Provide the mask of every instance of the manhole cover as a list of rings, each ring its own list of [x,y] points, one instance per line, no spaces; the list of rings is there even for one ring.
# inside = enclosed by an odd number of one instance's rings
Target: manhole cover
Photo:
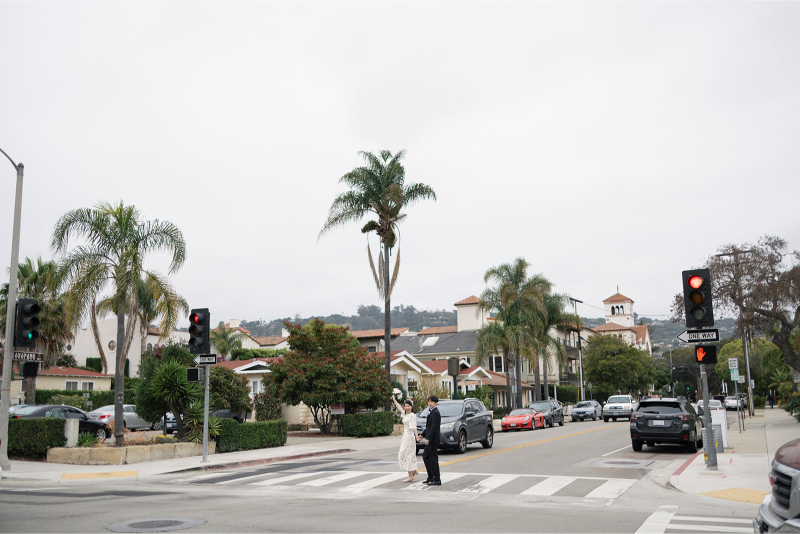
[[[207,521],[196,519],[168,518],[149,518],[147,519],[138,519],[114,523],[105,527],[108,531],[124,533],[141,533],[164,532],[183,530],[202,525]]]
[[[583,465],[595,467],[622,468],[652,469],[656,467],[657,461],[653,460],[638,460],[628,459],[624,460],[606,459],[601,458],[589,462]]]

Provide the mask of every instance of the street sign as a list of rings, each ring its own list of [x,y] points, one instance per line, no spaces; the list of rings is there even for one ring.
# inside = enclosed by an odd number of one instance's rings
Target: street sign
[[[754,379],[751,379],[751,387],[754,388],[755,388],[755,383]]]
[[[344,405],[340,405],[336,406],[332,406],[330,407],[330,411],[331,415],[344,415],[345,411]]]
[[[22,352],[18,352],[14,351],[14,361],[25,361],[40,362],[44,362],[44,353]]]
[[[743,384],[745,383],[745,377],[743,376],[739,376],[738,379],[738,383]]]
[[[738,369],[738,359],[736,358],[730,358],[728,359],[729,369],[731,370]]]
[[[731,369],[730,372],[732,381],[738,381],[739,378],[738,369]]]
[[[217,355],[213,354],[208,355],[199,355],[195,357],[194,361],[195,365],[211,365],[217,363]]]
[[[693,343],[716,342],[720,340],[720,336],[719,329],[690,329],[682,332],[677,336],[677,339],[685,343]]]

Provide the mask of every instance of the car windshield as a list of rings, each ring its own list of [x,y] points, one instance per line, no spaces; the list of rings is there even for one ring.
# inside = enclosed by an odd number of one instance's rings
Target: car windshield
[[[608,399],[607,403],[629,403],[630,401],[629,397],[623,396],[613,396]]]
[[[452,417],[461,415],[462,411],[463,403],[451,403],[449,404],[441,404],[437,406],[440,413],[441,417]],[[430,411],[430,408],[425,408],[419,415],[418,417],[423,418],[427,418]]]
[[[30,415],[42,408],[42,406],[38,406],[34,405],[35,406],[28,406],[15,411],[15,415]]]
[[[583,401],[581,402],[580,402],[575,405],[575,408],[587,407],[591,407],[592,405],[593,404],[589,401]]]
[[[517,409],[510,412],[508,416],[518,416],[531,415],[533,410],[529,409]]]
[[[538,402],[530,405],[530,408],[540,412],[545,412],[550,410],[551,408],[550,404],[547,402]]]
[[[672,414],[681,413],[682,411],[679,405],[673,402],[643,402],[637,410],[642,413],[659,414]]]

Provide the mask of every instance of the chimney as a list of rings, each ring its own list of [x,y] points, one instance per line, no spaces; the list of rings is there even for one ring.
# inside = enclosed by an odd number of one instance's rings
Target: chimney
[[[231,319],[229,322],[229,328],[238,328],[240,325],[240,320],[236,319]]]

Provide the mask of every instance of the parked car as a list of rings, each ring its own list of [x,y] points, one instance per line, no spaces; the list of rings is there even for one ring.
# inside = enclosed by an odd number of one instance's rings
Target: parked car
[[[501,419],[501,429],[504,433],[510,430],[521,430],[525,428],[532,430],[545,427],[545,417],[543,413],[538,412],[531,408],[514,409],[506,416]]]
[[[162,424],[166,435],[172,434],[172,433],[177,431],[177,424],[174,416],[171,411],[166,414],[166,422]]]
[[[719,400],[709,400],[709,409],[714,410],[726,410],[722,404]],[[700,416],[704,416],[704,402],[701,398],[697,404],[696,413]]]
[[[106,423],[89,418],[88,414],[82,410],[74,407],[63,405],[33,405],[17,410],[10,418],[21,419],[54,418],[69,419],[79,419],[79,432],[93,434],[99,440],[103,440],[112,436],[111,427]]]
[[[244,423],[244,418],[242,414],[238,412],[233,412],[227,409],[223,410],[217,410],[210,414],[211,416],[223,419],[228,418],[233,419],[239,423]]]
[[[441,417],[439,449],[453,449],[460,454],[464,453],[470,443],[480,442],[484,448],[491,448],[493,444],[493,414],[485,408],[482,402],[475,399],[465,399],[461,400],[443,400],[438,403],[438,408]],[[417,417],[417,428],[419,435],[424,431],[428,414],[430,410],[426,407]],[[417,453],[424,448],[424,444],[417,444]]]
[[[753,522],[754,531],[763,533],[768,532],[800,532],[800,494],[797,490],[800,479],[800,439],[789,442],[783,445],[776,451],[771,466],[769,477],[771,492],[766,495],[760,507],[758,516]]]
[[[625,417],[629,419],[634,411],[636,410],[636,404],[631,395],[612,395],[603,406],[602,414],[603,414],[603,422],[608,422],[609,419],[616,421],[618,417]]]
[[[32,405],[24,404],[20,404],[16,405],[13,405],[9,407],[9,413],[10,415],[20,409]]]
[[[573,408],[571,416],[573,422],[576,421],[582,421],[586,419],[596,420],[597,418],[602,417],[602,407],[596,400],[590,400],[586,401],[579,401]]]
[[[723,404],[726,410],[736,410],[740,408],[743,408],[743,404],[740,398],[736,396],[727,396]]]
[[[146,421],[136,414],[135,409],[135,405],[123,404],[123,422],[124,428],[131,430],[145,429],[146,430],[155,428],[153,424]],[[91,418],[105,423],[113,428],[115,413],[115,405],[106,405],[90,412],[87,415]]]
[[[538,401],[532,403],[527,407],[542,413],[548,426],[553,427],[557,422],[560,426],[564,426],[564,422],[563,408],[560,402],[553,399]]]
[[[724,403],[726,396],[724,395],[712,395],[712,399],[715,400],[719,401],[720,403]]]
[[[674,443],[683,445],[691,452],[697,452],[698,447],[702,446],[702,428],[700,419],[687,401],[675,398],[643,400],[630,418],[630,431],[633,451],[640,452],[644,443],[651,447],[661,443]]]

